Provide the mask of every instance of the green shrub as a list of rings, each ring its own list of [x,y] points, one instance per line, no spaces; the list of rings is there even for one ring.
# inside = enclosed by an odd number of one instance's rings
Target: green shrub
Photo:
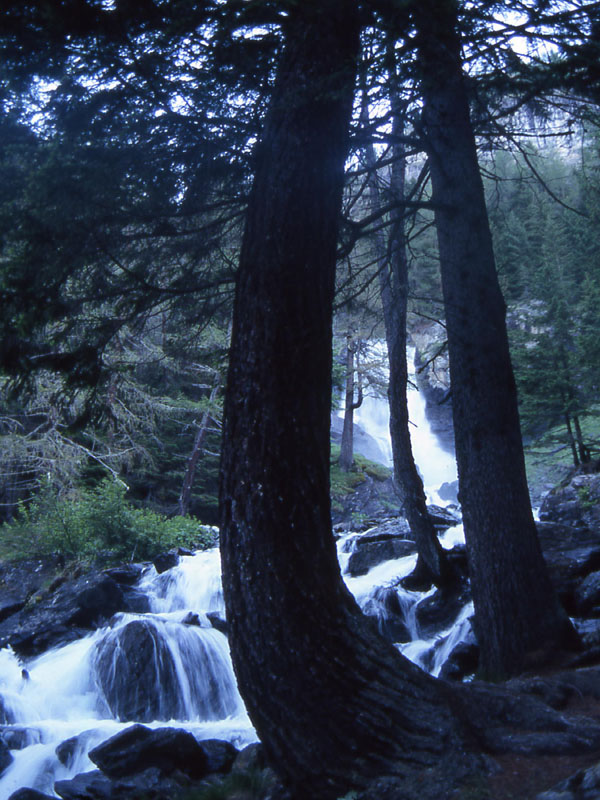
[[[146,509],[135,508],[125,497],[126,487],[118,481],[106,479],[92,490],[83,489],[62,498],[48,482],[28,505],[21,504],[16,519],[0,527],[0,554],[6,557],[29,557],[56,554],[68,559],[90,559],[100,554],[114,561],[132,560],[150,560],[163,551],[178,546],[202,548],[210,545],[213,537],[211,531],[191,517],[168,518]]]

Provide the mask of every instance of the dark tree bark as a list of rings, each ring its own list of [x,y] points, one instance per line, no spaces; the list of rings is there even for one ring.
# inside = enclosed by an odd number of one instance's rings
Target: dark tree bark
[[[462,732],[441,685],[401,656],[362,614],[341,579],[330,522],[329,477],[329,429],[332,315],[337,230],[358,42],[356,8],[353,0],[306,1],[290,7],[286,43],[257,160],[238,274],[223,433],[220,503],[223,573],[232,655],[240,690],[270,760],[299,797],[335,798],[392,769],[402,780],[458,759],[465,764]]]
[[[461,63],[455,0],[425,1],[412,5],[418,33],[419,61],[424,107],[422,117],[423,134],[429,160],[440,256],[448,338],[459,483],[475,608],[476,631],[481,649],[481,667],[486,675],[498,677],[512,675],[573,641],[574,634],[551,586],[530,508],[518,414],[516,389],[510,359],[505,320],[505,306],[497,279],[491,239]]]
[[[408,267],[403,215],[400,215],[391,225],[387,244],[382,230],[377,232],[375,242],[379,263],[379,280],[389,361],[389,381],[388,394],[390,413],[390,432],[394,470],[394,482],[402,508],[416,541],[418,552],[417,566],[410,578],[410,588],[424,587],[433,583],[440,586],[449,578],[448,561],[438,539],[434,525],[428,514],[423,482],[414,461],[410,436],[407,393],[408,371],[406,355],[407,343]],[[394,145],[390,191],[396,199],[404,198],[406,161],[399,147]],[[370,204],[374,212],[379,211],[381,205],[376,170],[376,157],[373,145],[369,143],[365,150],[367,166],[371,174],[368,187]],[[403,115],[393,85],[390,85],[393,133],[398,139],[404,135]]]
[[[345,407],[340,452],[338,463],[341,469],[346,472],[350,471],[354,462],[353,440],[354,418],[354,411],[362,405],[363,397],[362,379],[360,373],[359,354],[360,342],[353,339],[352,334],[347,334],[346,363]],[[355,400],[355,370],[358,376],[358,393]]]

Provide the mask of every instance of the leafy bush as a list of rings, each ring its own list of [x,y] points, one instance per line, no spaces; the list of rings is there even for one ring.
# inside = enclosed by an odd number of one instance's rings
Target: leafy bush
[[[163,551],[178,546],[201,548],[210,546],[213,536],[210,530],[191,517],[168,518],[146,509],[135,508],[125,497],[126,487],[117,481],[105,479],[95,489],[78,491],[62,498],[48,482],[28,505],[20,504],[17,519],[0,526],[0,554],[9,557],[39,556],[57,554],[67,559],[86,559],[101,554],[115,560],[150,560]]]

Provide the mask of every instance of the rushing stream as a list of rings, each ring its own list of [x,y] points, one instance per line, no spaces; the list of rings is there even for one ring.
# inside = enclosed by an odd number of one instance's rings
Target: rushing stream
[[[236,687],[226,636],[213,627],[207,614],[224,616],[218,549],[182,557],[178,565],[159,575],[151,565],[144,573],[138,587],[149,599],[149,614],[117,614],[105,627],[80,640],[49,651],[24,663],[9,649],[0,650],[0,712],[6,724],[2,726],[2,737],[11,749],[14,761],[0,778],[0,800],[4,800],[24,785],[53,796],[54,782],[96,768],[86,755],[92,748],[136,720],[153,727],[169,725],[186,728],[199,739],[216,738],[230,741],[239,748],[257,739]],[[427,639],[421,638],[415,610],[427,595],[407,591],[396,585],[398,579],[412,571],[416,557],[411,555],[374,566],[366,575],[344,578],[361,606],[385,618],[385,607],[377,607],[381,587],[393,586],[412,640],[397,647],[409,658],[437,675],[452,648],[466,635],[471,606],[462,609],[451,626]],[[454,458],[440,447],[428,427],[421,396],[413,390],[410,402],[415,455],[431,497],[441,483],[456,480]],[[367,397],[356,422],[376,440],[391,461],[385,401]],[[350,533],[337,541],[340,564],[344,572],[358,536]],[[441,542],[449,548],[462,539],[459,525],[446,531]],[[75,736],[67,759],[56,746]]]

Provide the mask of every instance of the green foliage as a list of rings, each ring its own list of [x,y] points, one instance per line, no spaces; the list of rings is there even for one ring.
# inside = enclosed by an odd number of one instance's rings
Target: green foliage
[[[335,505],[336,499],[340,498],[355,491],[369,477],[382,482],[388,479],[392,473],[390,469],[369,460],[355,453],[353,468],[347,472],[341,470],[338,463],[340,450],[339,445],[332,445],[330,457],[330,480],[331,494]]]
[[[0,551],[4,557],[19,557],[58,554],[67,559],[88,559],[100,554],[116,561],[131,560],[149,560],[161,552],[175,546],[208,547],[213,539],[211,531],[191,517],[178,517],[168,518],[146,509],[135,508],[125,497],[126,489],[121,482],[105,479],[95,489],[74,491],[65,497],[60,496],[48,481],[30,504],[21,503],[16,519],[0,527]]]
[[[187,792],[181,796],[181,800],[235,800],[262,800],[269,792],[273,784],[273,774],[267,770],[252,769],[247,771],[233,772],[218,781]]]

